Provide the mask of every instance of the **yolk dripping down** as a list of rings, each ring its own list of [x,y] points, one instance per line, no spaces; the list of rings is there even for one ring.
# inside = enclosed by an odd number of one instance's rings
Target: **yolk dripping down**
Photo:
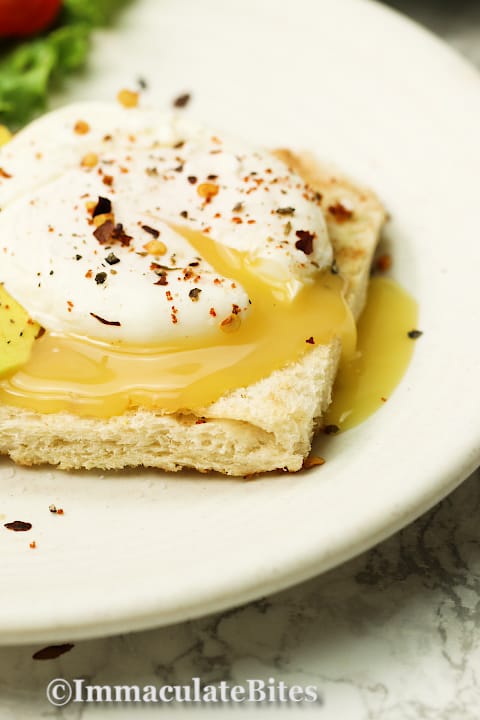
[[[344,357],[353,355],[356,339],[355,323],[343,296],[343,280],[338,276],[325,271],[314,282],[305,285],[292,300],[285,288],[262,279],[246,253],[225,248],[203,234],[183,228],[177,228],[197,251],[220,274],[242,284],[252,301],[251,314],[241,325],[237,316],[232,315],[231,322],[223,326],[222,339],[205,339],[202,343],[185,340],[175,346],[124,349],[79,338],[48,332],[34,344],[30,359],[18,372],[0,381],[0,402],[46,413],[68,411],[80,415],[107,417],[120,414],[131,408],[141,407],[172,412],[187,408],[193,409],[208,405],[230,390],[249,385],[287,364],[297,360],[315,345],[327,344],[335,337],[341,338]]]

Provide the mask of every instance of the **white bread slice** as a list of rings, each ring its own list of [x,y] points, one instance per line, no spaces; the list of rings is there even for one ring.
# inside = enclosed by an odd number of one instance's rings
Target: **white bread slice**
[[[319,346],[306,353],[302,358],[252,385],[229,392],[212,404],[200,410],[171,414],[140,409],[107,419],[79,417],[69,413],[42,414],[4,405],[0,407],[0,453],[23,465],[49,463],[61,469],[117,469],[142,466],[177,471],[185,467],[237,476],[280,469],[297,472],[310,451],[312,436],[329,404],[340,355],[340,341],[334,340],[329,345]],[[338,269],[347,281],[346,298],[356,318],[364,306],[371,262],[385,216],[382,206],[373,193],[322,167],[308,154],[297,155],[287,150],[278,150],[275,154],[300,174],[320,194]]]

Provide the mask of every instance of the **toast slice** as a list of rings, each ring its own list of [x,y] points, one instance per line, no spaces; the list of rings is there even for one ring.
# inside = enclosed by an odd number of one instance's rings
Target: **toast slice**
[[[8,406],[0,406],[0,453],[23,465],[48,463],[62,469],[118,469],[141,466],[177,471],[185,467],[237,476],[282,469],[293,472],[299,470],[310,450],[313,434],[328,406],[341,352],[340,341],[334,340],[329,345],[317,346],[298,361],[245,388],[239,388],[224,395],[211,405],[196,411],[171,414],[140,409],[106,419],[82,417],[67,413],[44,414]],[[374,193],[323,167],[309,154],[295,154],[288,150],[279,150],[274,153],[305,179],[310,186],[320,193],[337,267],[347,282],[346,297],[355,317],[359,316],[365,303],[370,267],[385,215],[384,209]]]

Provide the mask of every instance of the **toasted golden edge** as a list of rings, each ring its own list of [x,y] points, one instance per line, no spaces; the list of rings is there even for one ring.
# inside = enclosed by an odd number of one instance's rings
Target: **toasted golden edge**
[[[293,471],[299,470],[309,452],[314,431],[329,404],[341,350],[339,341],[335,340],[328,345],[316,347],[296,362],[247,387],[229,392],[212,404],[200,410],[168,414],[141,409],[106,419],[80,417],[65,412],[46,415],[8,406],[0,406],[0,452],[21,465],[50,464],[66,470],[85,468],[106,470],[143,466],[175,471],[185,468],[194,468],[201,472],[214,471],[233,476],[241,476],[278,469]],[[288,150],[279,150],[274,153],[305,179],[320,195],[338,269],[347,281],[346,298],[356,318],[364,307],[371,263],[385,215],[383,207],[374,194],[339,174],[323,167],[309,154],[295,154]]]

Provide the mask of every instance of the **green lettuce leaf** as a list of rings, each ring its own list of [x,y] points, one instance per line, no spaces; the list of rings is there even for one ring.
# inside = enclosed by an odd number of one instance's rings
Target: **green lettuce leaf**
[[[20,43],[5,43],[0,56],[0,123],[7,125],[11,129],[16,130],[46,109],[48,93],[53,83],[59,83],[65,75],[82,67],[85,63],[89,49],[91,33],[94,27],[110,22],[116,12],[128,0],[65,0],[58,19],[53,28],[41,35]]]

